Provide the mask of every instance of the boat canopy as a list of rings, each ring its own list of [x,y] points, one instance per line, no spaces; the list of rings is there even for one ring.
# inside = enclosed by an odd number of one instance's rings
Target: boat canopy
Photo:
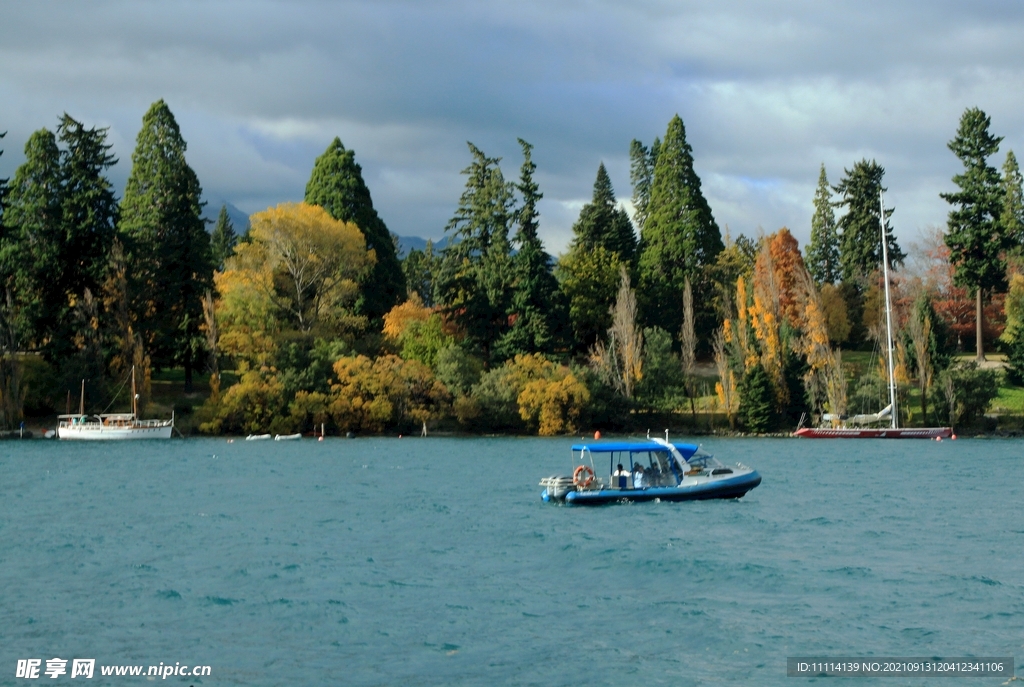
[[[572,446],[572,451],[586,451],[592,453],[629,452],[634,453],[653,451],[666,451],[667,444],[649,440],[643,441],[627,441],[605,442],[590,444],[577,444]],[[698,449],[697,445],[681,443],[673,443],[672,445],[687,461]]]

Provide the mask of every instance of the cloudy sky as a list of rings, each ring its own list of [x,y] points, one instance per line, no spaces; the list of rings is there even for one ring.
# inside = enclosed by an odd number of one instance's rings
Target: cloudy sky
[[[959,164],[946,147],[965,108],[978,105],[992,117],[993,132],[1006,138],[993,164],[1000,166],[1008,148],[1024,154],[1024,4],[1018,0],[869,2],[716,0],[448,2],[431,0],[174,2],[69,2],[0,0],[0,131],[6,130],[0,177],[13,174],[31,131],[54,127],[63,111],[91,125],[106,126],[120,162],[109,173],[120,194],[144,111],[162,97],[175,113],[189,146],[188,157],[211,202],[230,201],[248,213],[301,198],[315,158],[336,135],[357,154],[379,212],[394,233],[439,238],[462,190],[468,140],[503,160],[506,176],[516,176],[520,162],[517,136],[532,142],[543,194],[541,233],[552,253],[564,250],[580,207],[589,199],[598,163],[606,163],[619,199],[629,199],[628,146],[633,137],[650,144],[676,112],[683,118],[704,189],[719,225],[736,236],[788,226],[803,244],[809,236],[811,201],[821,162],[834,184],[857,159],[874,158],[885,167],[894,227],[903,244],[916,240],[923,228],[944,223],[947,207],[937,194],[949,190]]]

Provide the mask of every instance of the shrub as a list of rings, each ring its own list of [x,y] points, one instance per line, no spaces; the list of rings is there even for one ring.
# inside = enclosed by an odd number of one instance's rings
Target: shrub
[[[974,361],[958,363],[940,373],[933,388],[930,402],[936,417],[944,421],[948,420],[951,426],[971,426],[977,424],[983,417],[991,402],[998,394],[998,379],[995,370],[980,370]]]
[[[291,428],[290,421],[286,421],[285,409],[284,388],[275,374],[269,371],[251,370],[242,375],[241,379],[224,393],[219,402],[209,402],[204,406],[202,415],[211,418],[200,424],[200,431],[213,434],[228,433],[246,434],[270,432],[288,432]]]
[[[429,369],[419,361],[407,361],[392,355],[383,355],[374,360],[361,356],[340,358],[333,367],[337,381],[331,386],[330,400],[327,411],[339,431],[361,431],[379,433],[391,427],[416,425],[444,414],[450,402],[450,395]]]

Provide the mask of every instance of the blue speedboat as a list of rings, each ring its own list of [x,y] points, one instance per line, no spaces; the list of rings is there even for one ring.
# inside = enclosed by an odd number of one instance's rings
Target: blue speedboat
[[[640,441],[609,441],[572,445],[573,475],[545,477],[539,484],[544,487],[541,499],[575,505],[600,505],[609,503],[635,501],[675,501],[740,498],[761,483],[761,477],[756,470],[739,464],[726,466],[695,445],[648,438]]]

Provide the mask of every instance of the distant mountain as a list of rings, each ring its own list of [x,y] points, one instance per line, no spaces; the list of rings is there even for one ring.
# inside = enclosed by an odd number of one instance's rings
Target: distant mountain
[[[412,249],[423,251],[426,247],[428,239],[415,236],[400,236],[393,234],[398,242],[398,258],[403,259]],[[447,243],[447,237],[440,239],[429,239],[433,242],[435,251],[441,250]]]
[[[229,219],[232,223],[236,235],[240,236],[246,232],[249,227],[249,215],[231,203],[223,199],[211,198],[205,198],[206,204],[204,208],[203,217],[207,223],[207,232],[213,231],[222,206],[226,206]]]

